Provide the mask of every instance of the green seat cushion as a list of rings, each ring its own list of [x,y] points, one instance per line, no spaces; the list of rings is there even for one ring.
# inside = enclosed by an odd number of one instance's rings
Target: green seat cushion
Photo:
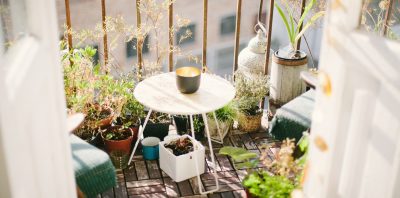
[[[269,128],[269,132],[278,140],[283,140],[287,138],[295,138],[297,142],[302,136],[303,132],[311,127],[311,118],[314,107],[315,90],[311,89],[286,104],[279,109],[277,111],[273,119]]]
[[[94,197],[99,194],[108,190],[116,185],[116,174],[115,169],[108,155],[103,151],[89,144],[78,137],[74,135],[71,135],[70,138],[72,150],[73,164],[75,174],[76,182],[79,187],[84,194],[89,198]]]

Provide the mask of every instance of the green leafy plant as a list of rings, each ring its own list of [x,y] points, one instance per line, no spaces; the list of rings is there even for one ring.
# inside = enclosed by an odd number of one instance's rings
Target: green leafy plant
[[[234,103],[232,102],[227,105],[215,111],[216,116],[219,121],[226,122],[232,122],[236,117],[236,112],[234,107]],[[212,114],[208,114],[208,117],[212,119],[214,119]]]
[[[263,112],[259,106],[260,101],[268,94],[269,90],[269,77],[262,74],[253,75],[249,77],[244,74],[240,72],[235,72],[235,87],[236,91],[235,104],[237,110],[242,113],[246,115],[257,115]]]
[[[200,119],[200,116],[194,116],[193,119],[193,123],[194,129],[196,133],[203,133],[204,129],[204,125],[205,126],[203,121],[201,117]]]
[[[295,188],[294,184],[290,180],[285,177],[281,176],[274,176],[264,171],[254,172],[248,175],[243,182],[243,186],[254,196],[261,198],[285,198],[290,197],[291,193]]]
[[[116,127],[111,127],[105,130],[103,135],[106,140],[123,140],[127,139],[132,135],[129,128],[127,128],[123,126],[119,127],[115,126]]]
[[[288,139],[282,142],[280,150],[275,156],[273,161],[271,161],[268,155],[268,147],[262,151],[260,156],[256,153],[254,153],[243,148],[240,148],[228,146],[220,149],[219,154],[230,156],[233,161],[236,168],[246,168],[248,173],[242,183],[245,188],[253,195],[260,198],[279,197],[289,197],[292,191],[297,188],[301,188],[301,179],[303,176],[303,170],[307,154],[308,142],[308,134],[305,134],[299,142],[298,145],[299,149],[305,153],[301,157],[297,159],[293,157],[293,154],[295,147],[294,141]],[[268,171],[264,170],[256,169],[259,163],[261,163],[268,167]]]
[[[284,23],[288,36],[291,49],[292,56],[295,57],[299,55],[294,51],[296,50],[296,46],[299,40],[310,27],[321,17],[325,14],[325,11],[320,11],[314,14],[307,22],[301,30],[301,28],[307,16],[310,12],[315,4],[316,4],[316,0],[311,0],[307,5],[305,8],[303,13],[297,21],[294,16],[294,12],[292,9],[293,6],[290,6],[288,2],[285,0],[282,3],[284,7],[282,10],[282,7],[276,2],[275,1],[275,6],[277,9],[280,16]]]
[[[219,154],[226,155],[230,156],[234,162],[234,166],[239,169],[245,168],[249,170],[252,168],[256,168],[259,162],[258,155],[258,154],[247,150],[247,149],[229,146],[224,146],[226,147],[221,148],[219,152]]]

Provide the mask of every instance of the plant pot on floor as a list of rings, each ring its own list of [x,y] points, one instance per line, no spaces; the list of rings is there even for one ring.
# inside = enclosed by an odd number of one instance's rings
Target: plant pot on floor
[[[169,131],[169,127],[170,123],[153,123],[153,122],[149,120],[147,124],[143,133],[144,138],[149,137],[156,137],[162,140],[167,136]],[[144,123],[144,120],[142,120],[142,127]]]
[[[243,131],[244,132],[256,132],[260,129],[261,125],[262,113],[261,113],[254,115],[247,115],[241,112],[238,112],[238,118],[239,130]]]
[[[173,117],[176,129],[178,134],[181,135],[186,134],[190,127],[189,126],[189,121],[188,116],[176,115],[173,116]]]
[[[301,51],[296,52],[297,56],[294,58],[286,58],[292,55],[287,55],[286,50],[280,49],[274,53],[273,58],[271,70],[270,81],[270,98],[271,102],[277,105],[282,105],[286,103],[305,92],[306,86],[304,82],[300,78],[300,72],[307,70],[307,62],[308,64],[307,54]]]
[[[222,141],[223,139],[233,126],[233,122],[231,121],[218,121],[219,128],[222,136],[221,138],[219,132],[218,134],[218,129],[217,124],[214,118],[209,118],[208,121],[209,130],[211,138],[215,139],[219,141]]]
[[[160,151],[159,149],[160,155],[160,168],[169,176],[176,182],[183,181],[198,175],[199,174],[203,174],[205,171],[205,149],[200,142],[197,141],[188,135],[182,135],[184,136],[177,137],[177,139],[182,138],[189,138],[193,146],[193,151],[178,156],[173,153],[175,152],[171,149],[164,146],[172,141],[176,141],[176,139],[172,139],[167,141],[159,142]],[[195,167],[197,163],[197,168]]]
[[[130,153],[133,136],[133,131],[129,128],[125,128],[122,126],[111,126],[101,133],[101,135],[104,141],[105,147],[108,153],[119,150],[124,152],[128,154]]]

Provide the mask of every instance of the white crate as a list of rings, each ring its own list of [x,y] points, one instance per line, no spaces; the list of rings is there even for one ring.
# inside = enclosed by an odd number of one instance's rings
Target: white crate
[[[160,164],[160,168],[169,176],[176,182],[179,182],[193,177],[204,173],[205,169],[205,151],[204,146],[193,138],[187,135],[179,137],[189,137],[194,145],[194,151],[180,156],[176,156],[171,152],[167,150],[164,146],[164,144],[168,143],[172,140],[164,141],[159,143]],[[196,158],[197,159],[198,171],[197,173],[196,166]]]

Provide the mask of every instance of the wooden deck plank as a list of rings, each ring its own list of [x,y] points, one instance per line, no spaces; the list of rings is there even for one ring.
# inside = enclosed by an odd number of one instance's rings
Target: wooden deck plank
[[[220,193],[212,193],[214,194],[210,194],[209,193],[208,198],[221,198],[221,197]]]
[[[239,136],[247,149],[250,150],[258,149],[256,145],[248,134],[243,134]]]
[[[160,179],[150,179],[152,180],[147,180],[131,181],[126,183],[126,187],[129,188],[134,188],[150,186],[157,185],[162,185],[163,183],[164,182]]]
[[[240,181],[238,177],[229,177],[225,178],[219,178],[219,180],[218,180],[220,185],[225,185],[235,183],[240,183]],[[204,182],[204,186],[215,186],[215,180],[213,179],[211,180],[206,180],[202,182]]]
[[[181,196],[189,196],[194,195],[190,184],[188,180],[187,180],[177,183],[180,191]]]
[[[161,178],[161,174],[158,164],[157,160],[153,160],[149,161],[146,161],[147,166],[148,170],[149,176],[151,179]]]
[[[148,194],[132,195],[128,197],[132,198],[168,198],[167,194],[165,193],[150,193],[152,194]]]
[[[179,197],[180,195],[179,189],[177,183],[172,180],[171,178],[167,177],[168,178],[163,178],[166,190],[167,196],[170,197]]]
[[[107,191],[103,193],[102,194],[102,198],[113,198],[114,196],[114,189],[112,188]]]
[[[222,192],[221,195],[222,198],[234,198],[234,194],[232,192],[228,191],[229,192]]]
[[[232,141],[233,146],[243,148],[245,147],[243,142],[240,136],[241,135],[231,135],[230,137],[231,143]]]
[[[127,188],[126,187],[126,183],[124,182],[122,183],[117,183],[116,187],[114,187],[114,190],[115,198],[127,198],[128,196]]]
[[[124,169],[123,173],[124,171],[125,180],[128,181],[135,181],[139,179],[137,179],[136,170],[133,162],[132,164],[125,169]]]
[[[189,181],[190,184],[192,188],[194,196],[195,195],[200,195],[199,186],[201,187],[202,191],[204,191],[204,188],[202,183],[200,179],[200,184],[198,181],[198,177],[192,177],[194,178],[190,178]]]
[[[137,175],[138,180],[142,180],[149,179],[149,175],[146,167],[145,161],[136,161],[134,162]]]
[[[135,188],[128,188],[128,194],[131,195],[149,194],[152,193],[152,194],[157,193],[165,193],[166,190],[164,185],[154,185],[152,186],[147,186]]]
[[[221,168],[221,171],[229,171],[234,170],[234,169],[228,157],[228,156],[216,154],[216,158]]]
[[[243,198],[247,196],[245,190],[238,190],[236,191],[232,191],[233,194],[235,198]]]

